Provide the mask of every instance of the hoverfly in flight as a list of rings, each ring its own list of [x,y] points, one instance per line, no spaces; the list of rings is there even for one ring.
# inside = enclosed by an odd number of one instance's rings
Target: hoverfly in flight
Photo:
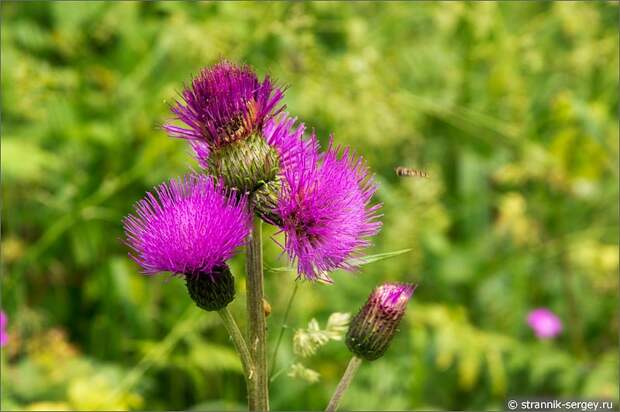
[[[395,169],[395,171],[397,176],[402,177],[427,177],[429,176],[427,172],[414,169],[400,166]]]

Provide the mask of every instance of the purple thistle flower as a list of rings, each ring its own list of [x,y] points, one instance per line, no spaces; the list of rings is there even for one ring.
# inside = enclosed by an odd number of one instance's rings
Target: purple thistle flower
[[[549,339],[554,337],[561,333],[563,326],[560,318],[547,308],[538,308],[529,312],[527,319],[527,323],[533,330],[538,338],[543,339]]]
[[[300,167],[300,162],[305,158],[317,155],[319,150],[318,140],[314,138],[306,139],[303,138],[306,129],[304,122],[296,126],[297,118],[291,117],[286,113],[283,113],[277,117],[269,120],[266,124],[263,130],[263,136],[268,144],[277,150],[280,160],[280,168],[281,172],[287,169],[292,169]]]
[[[404,315],[407,304],[417,286],[401,283],[386,283],[374,289],[365,304],[351,322],[345,341],[349,350],[357,356],[367,360],[375,360],[384,354],[396,332],[401,319]]]
[[[280,226],[285,235],[284,250],[292,261],[296,260],[299,275],[311,280],[332,281],[326,272],[337,269],[355,270],[356,266],[347,259],[360,255],[360,249],[367,247],[370,243],[368,239],[379,231],[381,224],[378,220],[380,204],[369,206],[370,200],[377,189],[362,158],[357,158],[347,147],[339,157],[340,147],[333,147],[333,137],[331,137],[328,150],[320,155],[317,150],[303,150],[304,156],[297,156],[295,167],[283,169],[284,180],[276,211],[282,222]],[[306,148],[318,147],[314,133],[309,142],[304,144]]]
[[[4,347],[8,342],[8,334],[6,330],[6,327],[8,323],[8,319],[5,313],[5,312],[0,310],[0,347]]]
[[[143,269],[145,274],[167,271],[177,274],[196,275],[202,273],[211,273],[233,256],[235,249],[242,245],[251,228],[251,217],[247,210],[247,199],[243,196],[237,200],[231,196],[221,183],[216,183],[213,178],[202,175],[190,174],[181,179],[173,179],[155,188],[154,194],[149,193],[135,205],[135,214],[127,216],[123,223],[126,234],[126,243],[134,252],[129,254]]]
[[[282,90],[275,87],[268,76],[261,82],[249,66],[237,66],[224,60],[211,67],[204,69],[181,94],[181,98],[171,109],[177,120],[181,121],[186,127],[177,126],[169,123],[162,126],[171,136],[206,143],[199,155],[208,155],[209,151],[237,140],[243,139],[262,128],[265,121],[281,111],[285,107],[275,108],[283,97]]]

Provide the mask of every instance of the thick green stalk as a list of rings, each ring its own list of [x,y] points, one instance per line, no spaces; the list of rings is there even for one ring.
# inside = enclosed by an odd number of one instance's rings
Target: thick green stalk
[[[252,404],[253,400],[256,399],[256,376],[255,369],[251,355],[242,334],[227,306],[218,312],[232,340],[234,345],[240,356],[247,388],[248,406],[250,410],[255,410]]]
[[[337,408],[340,401],[345,392],[348,388],[360,365],[363,359],[353,356],[350,361],[336,389],[333,394],[331,399],[325,411],[328,412],[334,412]]]
[[[247,249],[246,265],[247,269],[247,281],[246,285],[247,293],[248,328],[248,340],[251,354],[254,361],[257,387],[254,410],[263,411],[269,411],[267,354],[266,350],[266,322],[263,303],[264,290],[263,277],[262,236],[262,222],[259,218],[255,218]]]

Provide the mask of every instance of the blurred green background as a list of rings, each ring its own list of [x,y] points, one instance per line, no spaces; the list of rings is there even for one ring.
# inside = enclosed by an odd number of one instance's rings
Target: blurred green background
[[[377,198],[384,203],[384,226],[369,254],[411,248],[412,252],[364,266],[359,274],[336,272],[334,286],[300,283],[278,358],[277,370],[299,361],[321,375],[315,383],[288,376],[286,368],[270,385],[273,409],[323,409],[350,356],[342,342],[329,342],[313,358],[294,359],[292,333],[315,317],[322,328],[332,312],[356,312],[374,286],[385,280],[408,280],[420,283],[401,328],[386,356],[375,362],[364,364],[342,404],[344,409],[500,409],[509,395],[563,396],[618,399],[618,2],[286,3],[2,2],[2,309],[9,315],[9,343],[2,351],[2,409],[239,409],[245,405],[241,368],[217,316],[194,309],[181,280],[141,276],[121,242],[121,220],[149,187],[197,167],[185,142],[167,137],[158,127],[169,118],[168,107],[190,77],[222,57],[250,64],[287,86],[287,109],[317,131],[324,146],[331,131],[339,143],[351,145],[368,160],[380,184]],[[274,311],[268,319],[272,349],[296,275],[268,270],[265,291]],[[565,330],[555,341],[538,341],[525,322],[529,309],[548,306],[563,319]],[[243,253],[233,260],[240,295],[231,308],[241,323],[244,315]],[[266,228],[266,265],[272,268],[287,265],[271,237],[276,231]],[[393,171],[398,165],[428,172],[428,178],[398,178]]]

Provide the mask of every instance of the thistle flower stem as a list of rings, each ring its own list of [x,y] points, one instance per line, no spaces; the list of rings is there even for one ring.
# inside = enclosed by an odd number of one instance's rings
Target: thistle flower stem
[[[333,394],[331,399],[325,411],[328,412],[334,412],[337,408],[340,401],[345,392],[348,388],[360,365],[362,361],[360,357],[353,356],[350,361],[336,389]]]
[[[256,398],[250,400],[250,410],[269,411],[268,384],[268,375],[266,345],[266,322],[263,304],[264,287],[263,278],[262,235],[262,222],[259,218],[255,218],[253,227],[247,247],[246,265],[247,271],[247,300],[248,322],[248,338],[250,346],[250,352],[254,361],[256,380]]]
[[[275,348],[272,357],[270,371],[274,372],[276,368],[277,356],[282,339],[285,331],[288,327],[287,323],[290,310],[298,289],[298,283],[299,282],[295,281],[293,290],[287,304],[279,334]],[[273,376],[271,380],[275,379]]]
[[[248,405],[251,410],[251,400],[256,398],[256,376],[254,364],[250,352],[242,334],[229,309],[226,307],[217,311],[221,318],[232,340],[234,345],[240,356],[247,388]]]

